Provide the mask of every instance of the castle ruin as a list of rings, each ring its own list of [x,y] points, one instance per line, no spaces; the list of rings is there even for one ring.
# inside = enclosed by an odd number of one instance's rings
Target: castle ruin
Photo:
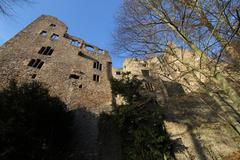
[[[89,112],[94,114],[76,112],[75,118],[75,136],[73,149],[76,149],[75,153],[83,159],[96,159],[98,152],[97,145],[98,129],[97,127],[98,119],[96,115],[104,111],[110,111],[112,108],[113,97],[109,80],[113,77],[121,79],[123,72],[128,72],[142,80],[148,94],[153,95],[159,103],[164,103],[172,96],[197,90],[200,88],[182,64],[176,61],[176,57],[169,54],[165,54],[161,56],[150,58],[146,60],[133,58],[126,59],[122,69],[118,69],[112,68],[112,62],[108,52],[88,43],[83,40],[68,34],[66,25],[55,17],[43,15],[37,19],[16,35],[0,47],[0,89],[7,86],[10,80],[14,79],[18,82],[40,81],[50,90],[51,95],[60,97],[67,105],[70,110],[76,110],[80,108],[86,108]],[[240,140],[231,130],[228,124],[218,117],[211,105],[205,104],[197,97],[183,97],[182,103],[173,102],[167,105],[165,113],[170,117],[166,123],[167,128],[173,139],[180,139],[186,147],[184,154],[190,157],[196,157],[198,151],[202,151],[198,159],[207,159],[214,154],[218,159],[219,155],[224,156],[236,150]],[[194,67],[199,67],[199,59],[193,56],[190,51],[177,48],[176,51],[178,56],[177,59],[184,60],[188,60]],[[197,75],[203,82],[207,79],[201,75]],[[194,105],[188,106],[186,102]]]
[[[0,51],[0,62],[1,70],[0,75],[1,87],[4,87],[12,78],[20,82],[24,82],[34,80],[41,82],[47,85],[52,95],[59,96],[68,106],[71,110],[80,107],[86,108],[92,112],[97,113],[111,110],[112,97],[110,83],[112,63],[108,51],[102,50],[95,46],[88,44],[84,40],[71,36],[67,32],[67,26],[62,22],[56,18],[43,15],[33,22],[11,39],[1,46]]]

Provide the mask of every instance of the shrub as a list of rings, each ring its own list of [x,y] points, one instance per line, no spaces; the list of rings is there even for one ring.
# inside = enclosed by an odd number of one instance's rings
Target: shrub
[[[170,140],[163,126],[163,122],[162,113],[160,109],[150,110],[148,108],[131,105],[129,105],[116,109],[113,114],[115,121],[120,131],[121,136],[122,140],[122,148],[123,156],[125,160],[153,160],[166,159],[170,158]]]
[[[47,89],[43,87],[40,83],[35,82],[28,84],[17,85],[13,80],[9,85],[9,87],[0,92],[0,160],[17,160],[21,159],[28,160],[43,160],[64,159],[65,147],[68,141],[70,125],[72,117],[68,111],[65,104],[57,97],[51,97]]]
[[[103,115],[102,118],[106,120],[112,119],[118,127],[120,133],[121,141],[122,154],[124,160],[153,160],[170,159],[170,139],[164,128],[163,119],[161,108],[154,103],[154,100],[149,97],[144,97],[139,94],[139,92],[142,88],[141,87],[142,82],[135,77],[129,78],[129,74],[124,74],[123,79],[119,80],[113,79],[111,85],[112,83],[112,90],[115,95],[119,94],[124,96],[129,105],[120,106],[114,110],[111,116]]]
[[[131,77],[130,78],[129,73],[123,73],[123,78],[119,80],[117,79],[112,79],[111,82],[111,86],[113,94],[116,95],[118,94],[124,97],[125,100],[130,104],[134,101],[135,101],[140,97],[139,90],[141,89],[142,81],[136,78],[138,77],[135,76]]]

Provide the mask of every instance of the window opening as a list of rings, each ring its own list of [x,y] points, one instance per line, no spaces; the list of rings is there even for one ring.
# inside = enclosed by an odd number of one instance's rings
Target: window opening
[[[97,82],[99,82],[99,75],[97,75]]]
[[[122,72],[118,71],[117,70],[116,75],[121,75],[121,73]]]
[[[69,43],[73,46],[78,47],[80,46],[80,42],[73,40]]]
[[[93,81],[99,82],[100,80],[99,75],[94,74],[93,77]]]
[[[80,77],[79,76],[74,74],[70,74],[69,79],[79,79]]]
[[[55,41],[59,40],[59,35],[55,34],[54,33],[51,37],[52,42],[53,41]]]
[[[93,68],[96,68],[97,67],[97,63],[95,62],[94,61]]]
[[[52,55],[52,54],[54,50],[52,49],[50,49],[48,53],[48,55]]]
[[[54,24],[50,24],[50,27],[55,28],[57,26]]]
[[[101,71],[102,69],[102,64],[97,61],[98,62],[94,61],[96,62],[93,62],[93,68],[95,68]]]
[[[32,59],[32,61],[31,59],[28,65],[29,66],[40,69],[43,65],[45,63],[39,59],[35,60],[36,59]]]
[[[39,59],[37,59],[35,63],[34,63],[32,67],[37,67],[41,60]]]
[[[49,50],[50,52],[51,47],[48,46],[44,52],[43,51],[43,55],[48,55]]]
[[[43,67],[44,62],[40,62],[38,66],[36,67],[39,69],[41,69],[42,65]]]
[[[40,35],[43,37],[46,37],[47,36],[47,32],[45,31],[41,31]]]
[[[42,47],[39,51],[38,53],[40,54],[47,55],[52,55],[52,54],[54,50],[52,49],[50,48],[52,47],[47,46],[49,47]]]
[[[86,50],[88,50],[89,52],[93,52],[94,51],[94,47],[89,45],[87,45],[85,46]]]
[[[42,47],[39,51],[38,53],[40,54],[44,54],[43,53],[46,48],[47,47]]]
[[[29,66],[33,66],[34,62],[35,64],[35,59],[31,59],[31,60],[28,65]]]
[[[97,62],[97,67],[95,68],[99,69],[99,62]]]

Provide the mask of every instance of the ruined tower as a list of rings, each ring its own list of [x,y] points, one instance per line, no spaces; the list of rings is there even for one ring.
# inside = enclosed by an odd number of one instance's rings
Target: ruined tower
[[[111,78],[111,70],[112,64],[111,59],[107,51],[98,48],[85,42],[84,40],[71,36],[67,32],[67,26],[56,18],[54,17],[43,15],[37,19],[16,35],[0,47],[0,76],[1,88],[7,85],[7,84],[12,78],[20,82],[28,82],[34,80],[40,81],[48,87],[52,95],[60,97],[68,106],[70,110],[82,107],[86,108],[92,112],[97,113],[111,109],[112,96],[109,78]]]

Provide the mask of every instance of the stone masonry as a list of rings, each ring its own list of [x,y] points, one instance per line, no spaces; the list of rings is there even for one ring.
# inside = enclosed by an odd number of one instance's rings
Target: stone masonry
[[[222,111],[215,101],[208,96],[195,91],[199,91],[199,86],[195,79],[187,72],[187,68],[178,61],[179,59],[189,63],[196,68],[199,67],[199,59],[193,55],[190,51],[178,48],[175,48],[175,54],[174,56],[168,53],[166,53],[160,56],[147,59],[131,58],[125,59],[122,69],[113,69],[112,72],[113,77],[119,79],[123,72],[129,72],[130,76],[135,76],[142,81],[145,88],[144,93],[155,98],[159,105],[161,104],[165,118],[164,123],[166,129],[170,137],[173,142],[175,159],[180,160],[198,160],[229,159],[223,157],[230,155],[235,155],[240,149],[240,138],[237,132],[229,124],[224,117],[228,113],[232,113],[231,108],[226,111]],[[122,97],[118,95],[115,100],[118,105],[120,105],[124,102]],[[206,78],[199,74],[198,73],[197,77],[204,82],[208,82]],[[221,62],[219,69],[225,68],[225,64]],[[230,75],[238,77],[236,73],[230,71]],[[204,70],[206,65],[203,64],[202,69]]]
[[[183,96],[181,104],[178,95],[183,95],[191,91],[195,91],[200,88],[190,74],[180,74],[187,71],[185,67],[175,59],[186,59],[196,67],[199,66],[199,59],[193,56],[190,51],[177,48],[175,51],[178,57],[166,53],[162,56],[150,58],[146,60],[133,58],[129,58],[124,61],[123,69],[114,69],[108,52],[86,42],[67,33],[67,26],[55,17],[42,15],[15,36],[0,47],[0,89],[7,86],[10,80],[14,79],[18,82],[25,82],[38,81],[43,83],[49,90],[51,95],[60,97],[67,105],[69,109],[75,111],[75,116],[73,129],[74,133],[72,146],[73,150],[72,159],[95,160],[99,157],[98,139],[98,114],[104,111],[110,111],[112,108],[112,102],[115,101],[119,104],[124,104],[123,97],[119,96],[113,99],[110,82],[112,76],[120,80],[123,72],[130,72],[132,76],[136,76],[144,82],[143,84],[145,88],[144,93],[154,97],[158,103],[166,106],[164,111],[167,116],[166,127],[171,136],[182,140],[189,158],[185,157],[181,159],[210,159],[211,154],[205,153],[210,151],[216,155],[224,156],[238,149],[240,140],[230,131],[226,131],[225,123],[220,120],[213,111],[212,105],[204,104],[199,97],[191,97],[187,95]],[[202,81],[206,81],[205,77],[197,75]],[[195,100],[188,106],[186,105],[189,100]],[[228,148],[223,154],[220,154],[221,150]],[[217,136],[226,132],[223,137]],[[179,99],[174,104],[176,96]],[[194,153],[200,150],[202,153]],[[117,146],[111,144],[113,148]],[[106,140],[109,137],[104,136]]]
[[[84,40],[71,36],[67,32],[67,26],[56,18],[43,15],[29,25],[15,36],[0,47],[0,88],[6,87],[10,80],[14,79],[18,82],[25,82],[38,81],[43,83],[49,90],[51,95],[58,97],[67,104],[69,110],[74,111],[74,124],[72,128],[73,132],[71,147],[72,149],[71,159],[96,160],[98,155],[98,114],[104,111],[110,111],[112,108],[112,96],[110,83],[112,64],[111,59],[107,51],[98,48],[85,42]]]
[[[1,87],[4,87],[12,79],[22,82],[36,80],[46,84],[49,89],[51,94],[60,97],[68,106],[70,110],[82,107],[86,108],[92,112],[97,113],[104,111],[108,111],[111,109],[112,97],[109,79],[111,75],[112,62],[108,52],[87,43],[83,40],[69,35],[67,32],[67,26],[56,18],[43,15],[33,22],[11,39],[1,46],[0,51],[0,77]]]

